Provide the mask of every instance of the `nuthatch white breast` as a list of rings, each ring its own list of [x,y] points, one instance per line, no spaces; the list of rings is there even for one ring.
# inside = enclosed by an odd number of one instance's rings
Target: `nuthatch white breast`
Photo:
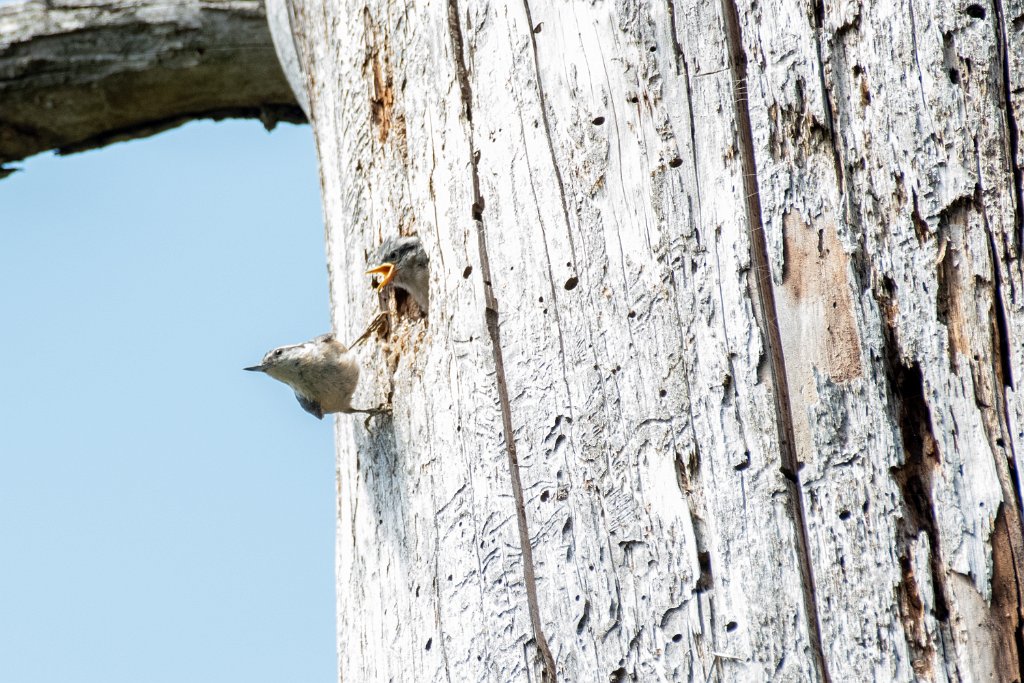
[[[379,274],[384,276],[376,288],[378,291],[392,282],[395,287],[410,293],[425,316],[428,312],[429,294],[429,259],[418,236],[407,237],[390,238],[383,243],[378,251],[378,260],[382,263],[370,269],[366,274]]]
[[[351,407],[351,400],[359,379],[359,368],[353,352],[329,333],[300,344],[279,347],[268,352],[259,365],[245,368],[245,370],[262,372],[290,386],[303,409],[320,419],[327,413],[365,413],[370,415],[388,412],[386,405],[373,409],[360,409]],[[378,316],[359,339],[353,344],[353,348],[364,340],[382,321],[382,316]]]

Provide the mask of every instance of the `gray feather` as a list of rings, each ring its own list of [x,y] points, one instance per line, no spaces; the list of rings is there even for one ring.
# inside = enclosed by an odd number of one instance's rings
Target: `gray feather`
[[[303,409],[317,418],[322,420],[324,414],[320,405],[317,401],[308,399],[302,395],[296,392],[295,395],[298,402]]]

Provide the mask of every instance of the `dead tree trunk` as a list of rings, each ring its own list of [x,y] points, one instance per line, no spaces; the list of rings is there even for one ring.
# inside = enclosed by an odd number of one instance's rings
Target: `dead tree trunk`
[[[649,680],[1020,681],[1023,657],[1021,487],[1015,456],[1024,449],[1024,314],[1022,160],[1016,114],[1024,109],[1024,2],[888,3],[710,0],[393,3],[386,0],[273,0],[270,15],[290,83],[305,83],[306,97],[292,98],[272,61],[259,5],[251,2],[127,3],[117,2],[0,7],[0,163],[53,147],[73,150],[152,132],[197,116],[255,115],[312,119],[321,163],[335,327],[353,336],[379,307],[364,275],[369,253],[385,235],[417,233],[431,255],[433,296],[425,318],[403,303],[387,337],[363,349],[362,405],[390,396],[396,410],[389,421],[338,420],[338,611],[340,674],[345,680]]]
[[[321,162],[335,325],[353,335],[379,305],[364,274],[370,252],[385,235],[418,233],[431,255],[433,292],[427,319],[404,315],[377,349],[365,350],[364,403],[391,395],[394,417],[368,429],[347,418],[338,421],[338,639],[341,678],[348,680],[854,680],[1020,681],[1022,660],[1020,491],[1015,455],[1024,450],[1024,402],[1014,388],[1024,368],[1024,282],[1021,267],[1021,160],[1015,115],[1023,93],[1022,3],[809,3],[736,1],[395,3],[310,0],[288,6]]]

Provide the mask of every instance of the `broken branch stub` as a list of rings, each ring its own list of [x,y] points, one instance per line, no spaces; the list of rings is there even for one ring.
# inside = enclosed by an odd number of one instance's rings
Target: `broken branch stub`
[[[256,0],[196,1],[165,3],[150,1],[116,1],[50,5],[34,2],[0,6],[0,165],[51,149],[71,153],[160,132],[198,118],[252,117],[261,119],[269,129],[279,121],[300,122],[306,121],[281,71],[268,30],[263,3]]]

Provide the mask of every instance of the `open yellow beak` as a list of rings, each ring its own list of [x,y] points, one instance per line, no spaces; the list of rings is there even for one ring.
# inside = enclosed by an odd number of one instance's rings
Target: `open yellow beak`
[[[395,274],[395,266],[390,263],[384,263],[367,271],[366,274],[375,275],[383,275],[383,279],[379,283],[375,289],[378,291],[391,282]]]

